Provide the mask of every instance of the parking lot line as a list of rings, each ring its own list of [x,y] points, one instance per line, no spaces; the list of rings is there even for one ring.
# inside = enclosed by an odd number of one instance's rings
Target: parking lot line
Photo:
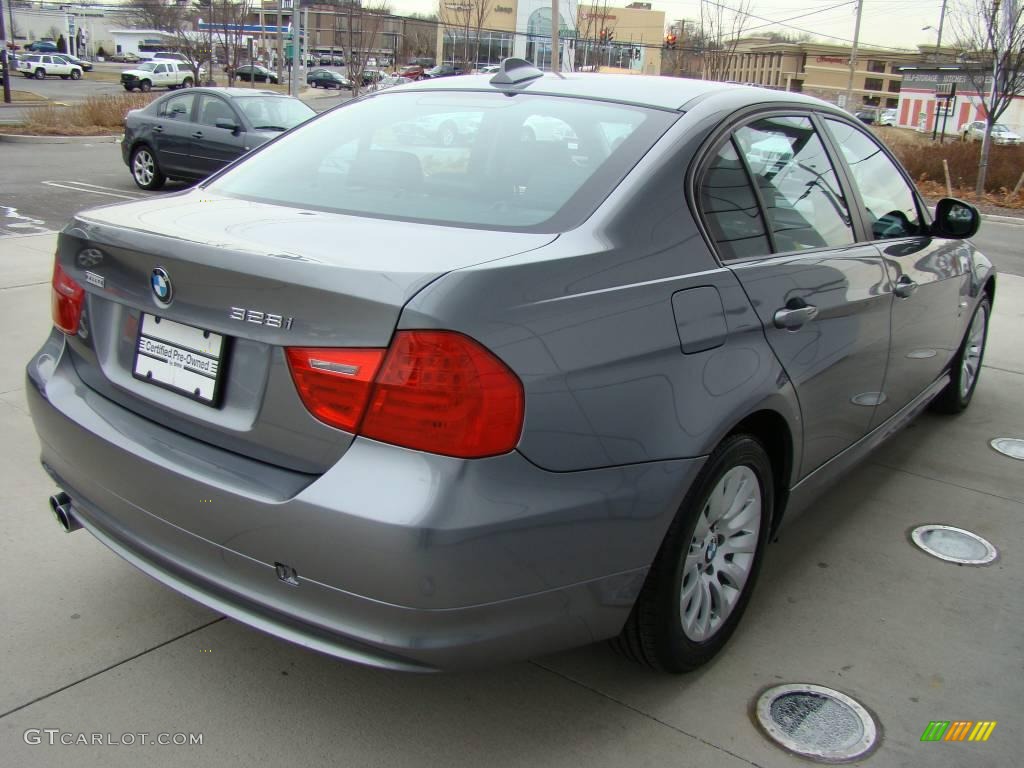
[[[143,195],[132,195],[121,192],[116,192],[101,191],[110,188],[92,189],[88,187],[96,186],[70,180],[66,182],[46,180],[39,183],[48,186],[62,188],[77,191],[129,200],[142,199]]]

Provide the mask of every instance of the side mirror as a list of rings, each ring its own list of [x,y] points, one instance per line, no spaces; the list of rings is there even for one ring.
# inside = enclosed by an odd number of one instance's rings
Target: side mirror
[[[215,121],[215,127],[231,131],[232,133],[236,133],[239,131],[239,127],[233,120],[226,118],[217,118]]]
[[[932,232],[934,236],[953,239],[964,239],[972,237],[976,234],[980,226],[981,218],[979,211],[973,206],[963,201],[952,198],[943,198],[936,204],[935,219],[932,225]]]

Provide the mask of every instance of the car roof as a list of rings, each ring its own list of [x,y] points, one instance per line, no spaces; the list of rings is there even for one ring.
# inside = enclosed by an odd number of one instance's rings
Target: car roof
[[[256,96],[270,96],[284,98],[293,98],[288,95],[269,90],[244,87],[195,87],[188,89],[187,93],[207,93],[223,95],[230,98]],[[173,91],[174,94],[181,95],[182,91]]]
[[[422,81],[402,87],[402,90],[486,91],[499,90],[613,101],[668,110],[681,110],[692,102],[726,94],[732,97],[748,96],[749,103],[766,102],[789,102],[806,106],[835,106],[818,99],[801,94],[743,85],[675,77],[574,72],[557,75],[550,73],[511,87],[492,84],[493,74],[465,75],[457,77]]]

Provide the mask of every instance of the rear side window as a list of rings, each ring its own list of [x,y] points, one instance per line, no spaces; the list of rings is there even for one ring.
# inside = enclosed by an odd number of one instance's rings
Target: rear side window
[[[188,92],[168,99],[161,103],[159,111],[159,116],[182,121],[189,121],[191,116],[192,107],[195,99],[195,94]]]
[[[864,204],[865,212],[873,239],[878,240],[922,235],[924,228],[914,193],[896,165],[875,141],[854,127],[844,122],[827,118],[826,122],[845,158]]]
[[[814,248],[850,245],[855,241],[849,210],[827,153],[809,118],[783,116],[762,119],[737,129],[735,138],[763,200],[767,220],[771,229],[776,251],[787,252]]]
[[[255,154],[213,182],[209,188],[220,193],[279,204],[385,218],[500,229],[555,232],[583,221],[678,115],[632,106],[518,93],[513,99],[500,92],[386,92],[328,113]]]
[[[769,255],[771,250],[755,195],[745,170],[732,142],[729,141],[721,147],[705,173],[700,191],[701,209],[712,238],[716,243],[719,256],[724,260],[749,259]]]

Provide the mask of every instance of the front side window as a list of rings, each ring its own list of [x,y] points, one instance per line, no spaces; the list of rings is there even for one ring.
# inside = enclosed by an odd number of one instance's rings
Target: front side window
[[[761,119],[738,129],[735,137],[761,195],[777,252],[785,252],[824,247],[838,247],[852,244],[855,240],[847,204],[826,151],[809,118],[784,116]]]
[[[237,119],[234,112],[231,108],[224,100],[214,96],[204,95],[201,99],[197,122],[204,125],[215,127],[218,119],[228,120],[232,123],[237,123]]]
[[[922,235],[924,228],[914,193],[896,165],[873,139],[847,123],[827,118],[827,123],[849,166],[863,202],[872,238],[876,240]]]
[[[560,231],[565,219],[589,214],[677,116],[663,112],[631,106],[518,93],[513,99],[499,92],[434,93],[386,91],[324,115],[249,158],[212,183],[211,191],[284,205],[385,218],[511,230]]]
[[[700,190],[700,206],[711,236],[716,244],[719,255],[724,261],[750,259],[770,255],[771,249],[754,192],[733,143],[729,141],[720,148],[704,175]]]

